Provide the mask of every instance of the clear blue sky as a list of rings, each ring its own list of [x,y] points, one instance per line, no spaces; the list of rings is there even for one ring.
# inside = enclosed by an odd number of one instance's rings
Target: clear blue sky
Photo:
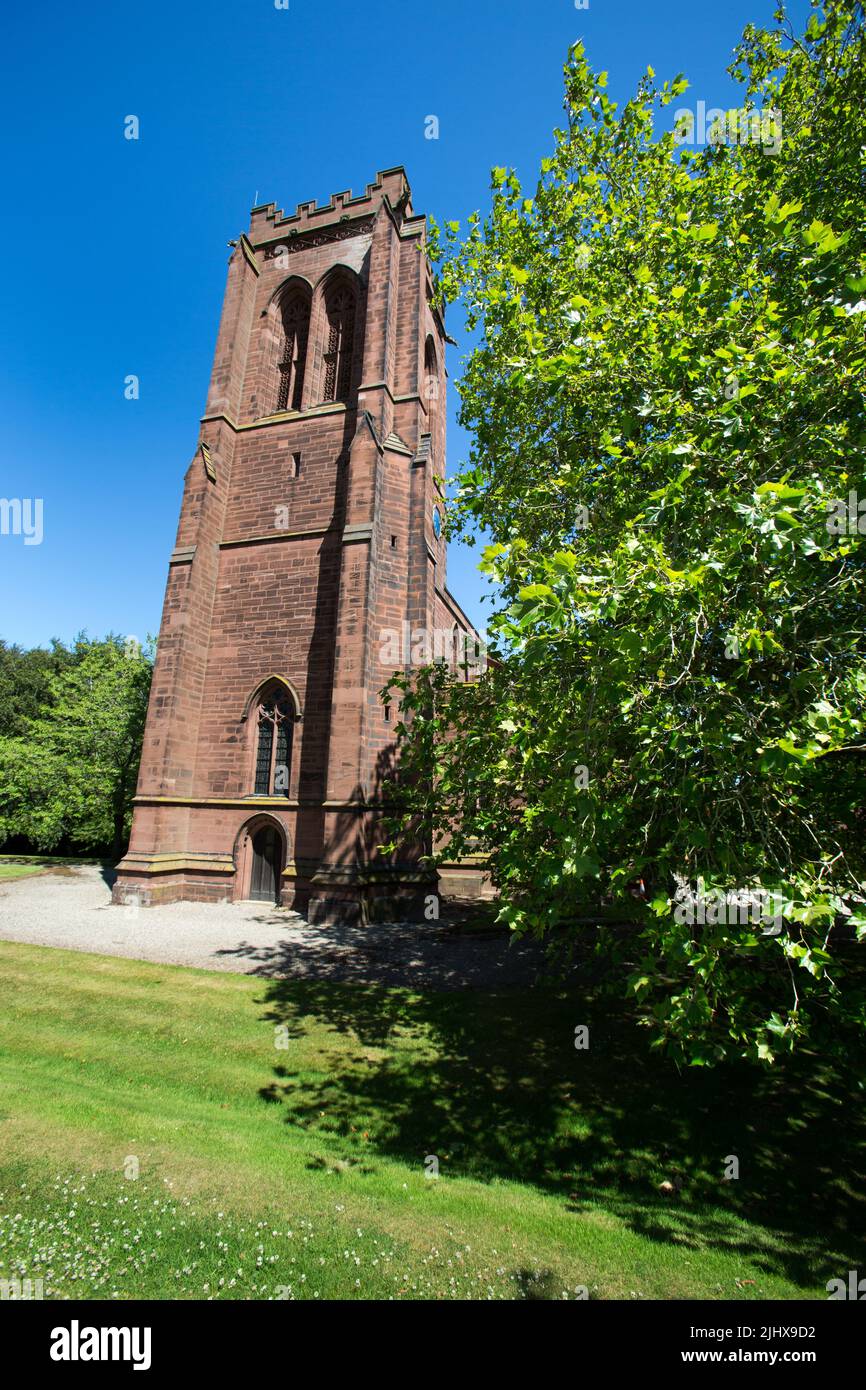
[[[44,542],[25,547],[22,537],[0,536],[0,637],[30,646],[85,629],[92,635],[157,633],[184,472],[197,442],[224,287],[229,240],[245,229],[254,199],[286,207],[351,187],[359,193],[379,169],[405,164],[418,210],[462,221],[474,207],[487,207],[490,167],[511,164],[531,183],[561,115],[562,67],[569,43],[583,36],[593,65],[609,70],[611,97],[626,100],[648,63],[662,79],[683,70],[693,85],[683,104],[731,105],[738,98],[724,68],[746,21],[770,19],[773,0],[594,0],[581,12],[571,0],[294,0],[282,11],[270,0],[96,1],[75,6],[51,0],[42,5],[8,7],[3,21],[4,77],[0,92],[4,152],[0,212],[6,266],[0,283],[2,455],[0,497],[44,498]],[[477,621],[484,621],[475,551],[451,547],[448,582]],[[462,341],[451,353],[449,460],[452,471],[466,457],[467,440],[454,421]],[[123,121],[131,113],[140,118],[139,142],[124,140]],[[124,377],[140,377],[140,400],[124,400]],[[440,140],[425,140],[425,116],[439,116]],[[461,340],[459,311],[448,327]]]

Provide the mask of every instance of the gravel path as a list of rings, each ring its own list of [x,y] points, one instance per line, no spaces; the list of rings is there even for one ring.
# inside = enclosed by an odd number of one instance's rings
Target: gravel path
[[[181,903],[146,909],[110,906],[110,880],[98,866],[79,866],[0,884],[0,939],[157,962],[278,978],[324,979],[415,986],[430,991],[532,984],[544,970],[544,953],[535,942],[514,942],[507,933],[474,937],[444,924],[311,927],[294,911],[252,903],[216,905]]]

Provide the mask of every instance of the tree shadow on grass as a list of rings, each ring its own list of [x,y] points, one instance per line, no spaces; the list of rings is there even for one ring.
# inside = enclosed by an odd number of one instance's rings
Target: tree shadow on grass
[[[599,998],[592,986],[419,994],[373,986],[273,980],[264,997],[267,1021],[285,1026],[290,1040],[321,1024],[335,1034],[335,1045],[308,1069],[291,1066],[291,1045],[260,1096],[285,1107],[287,1122],[315,1133],[342,1162],[371,1162],[377,1153],[421,1167],[429,1154],[438,1158],[442,1175],[514,1180],[560,1196],[566,1209],[579,1214],[601,1206],[646,1238],[686,1252],[713,1249],[748,1255],[756,1267],[806,1286],[822,1284],[863,1258],[860,1235],[864,1228],[864,1124],[854,1065],[847,1077],[805,1054],[765,1072],[743,1065],[682,1070],[649,1050],[647,1037],[621,1005]],[[575,1049],[575,1027],[589,1027],[589,1049]],[[739,1180],[724,1180],[732,1156],[739,1160]],[[661,1194],[662,1181],[675,1190]]]

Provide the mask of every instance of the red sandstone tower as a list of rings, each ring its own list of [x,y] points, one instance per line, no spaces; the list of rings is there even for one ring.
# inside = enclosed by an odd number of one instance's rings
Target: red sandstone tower
[[[413,213],[405,171],[397,167],[379,174],[362,197],[336,193],[325,208],[308,202],[286,217],[271,204],[255,208],[231,258],[206,411],[185,486],[176,543],[169,570],[129,851],[119,866],[114,901],[261,899],[296,907],[318,922],[392,912],[436,889],[411,852],[386,863],[379,854],[382,780],[393,758],[393,731],[378,693],[421,633],[441,648],[443,634],[475,634],[445,585],[445,545],[441,533],[445,463],[445,326],[433,304],[423,216]]]

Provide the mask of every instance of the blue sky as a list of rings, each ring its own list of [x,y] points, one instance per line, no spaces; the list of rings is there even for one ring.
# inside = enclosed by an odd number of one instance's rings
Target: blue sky
[[[255,199],[287,207],[351,187],[359,193],[381,168],[406,165],[417,210],[456,220],[487,204],[490,167],[511,164],[531,184],[561,115],[562,67],[569,44],[582,36],[594,67],[608,69],[612,99],[626,100],[649,63],[661,80],[683,70],[693,86],[682,104],[731,105],[738,97],[724,69],[745,22],[769,20],[773,0],[728,0],[716,5],[684,0],[592,0],[584,11],[571,0],[291,0],[284,11],[269,0],[65,4],[50,1],[8,10],[2,26],[7,70],[0,91],[4,153],[0,213],[6,261],[0,288],[1,497],[44,499],[43,543],[25,546],[22,536],[0,535],[0,637],[26,645],[110,631],[142,637],[158,631],[168,556],[173,544],[184,472],[197,442],[224,287],[229,240],[245,228]],[[451,547],[448,583],[476,621],[484,623],[476,550]],[[449,460],[452,472],[467,455],[468,441],[455,422],[460,361],[468,346],[455,309],[448,326],[461,345],[451,349]],[[124,378],[140,377],[140,400],[124,400]],[[140,140],[124,139],[124,117],[140,119]],[[439,117],[440,139],[425,139],[425,117]]]

